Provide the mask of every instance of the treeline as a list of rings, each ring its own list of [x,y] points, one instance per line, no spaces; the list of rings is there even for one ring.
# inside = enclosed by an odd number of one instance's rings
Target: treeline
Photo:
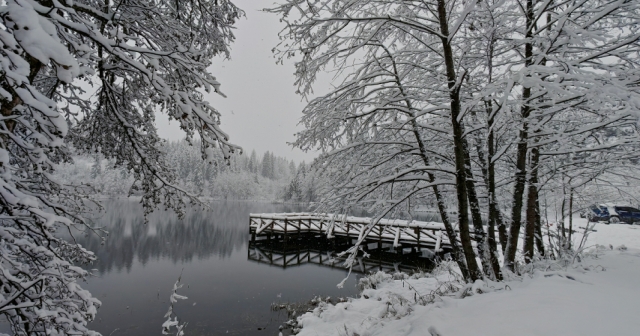
[[[176,183],[195,195],[216,199],[282,201],[289,202],[316,202],[318,181],[317,174],[304,162],[298,164],[284,157],[280,157],[268,151],[259,156],[254,149],[249,156],[244,153],[232,156],[227,164],[219,151],[213,153],[214,159],[210,162],[203,160],[199,143],[195,142],[191,144],[184,140],[165,144],[163,149],[166,153],[167,165],[176,172]],[[91,185],[97,193],[107,196],[125,196],[129,194],[131,186],[136,183],[130,171],[120,166],[113,160],[108,160],[97,154],[92,156],[78,155],[74,157],[74,162],[61,165],[57,173],[63,181],[76,184],[82,182]]]

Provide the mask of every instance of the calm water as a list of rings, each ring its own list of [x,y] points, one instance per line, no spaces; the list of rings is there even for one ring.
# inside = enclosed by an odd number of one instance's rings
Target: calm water
[[[271,304],[305,302],[317,295],[336,297],[354,297],[358,294],[356,284],[360,275],[352,274],[341,290],[335,285],[347,276],[347,271],[339,267],[331,268],[326,265],[330,253],[317,244],[313,247],[287,243],[294,252],[293,256],[286,252],[287,268],[265,264],[269,259],[265,254],[271,255],[279,246],[260,244],[249,246],[249,213],[298,212],[306,210],[299,206],[244,202],[222,202],[212,204],[209,211],[190,210],[182,221],[172,212],[159,211],[151,214],[149,223],[145,225],[141,206],[135,201],[112,201],[104,204],[107,211],[96,215],[94,221],[108,231],[109,235],[103,246],[98,236],[81,233],[76,235],[77,241],[97,255],[98,261],[88,266],[95,275],[82,285],[103,302],[96,319],[89,327],[105,335],[160,335],[173,285],[180,276],[184,285],[177,293],[189,297],[174,305],[174,311],[181,321],[189,323],[185,329],[186,335],[278,335],[278,327],[288,320],[286,311],[271,311]],[[301,250],[312,248],[316,257],[323,254],[325,266],[304,262],[314,259],[310,254],[299,254]],[[402,265],[396,260],[386,264],[398,270],[420,258],[402,259]],[[372,260],[373,265],[362,269],[375,270],[385,262]],[[0,322],[0,332],[9,332],[7,324]]]
[[[80,234],[76,237],[79,243],[96,253],[98,261],[89,267],[94,269],[95,276],[82,285],[103,302],[96,319],[89,327],[105,335],[161,335],[161,326],[169,306],[168,300],[174,283],[181,274],[184,287],[177,292],[189,298],[174,305],[174,311],[182,322],[187,322],[186,335],[278,335],[278,327],[288,319],[285,311],[270,311],[271,303],[281,303],[307,301],[315,295],[338,297],[356,296],[356,276],[352,275],[342,290],[335,287],[346,275],[347,271],[308,264],[284,269],[248,260],[248,239],[249,212],[291,212],[305,210],[299,207],[261,203],[237,202],[214,203],[209,211],[193,210],[182,220],[170,212],[159,212],[152,214],[149,224],[144,224],[141,206],[133,201],[106,202],[106,213],[99,214],[95,221],[110,231],[104,246],[96,236]],[[6,323],[0,323],[0,332],[8,332]]]
[[[169,304],[168,300],[173,284],[181,274],[184,286],[178,293],[189,298],[177,303],[174,310],[181,320],[188,323],[186,330],[187,335],[278,335],[278,326],[288,319],[285,312],[272,312],[270,308],[273,302],[294,302],[308,300],[315,295],[356,296],[356,276],[352,277],[342,290],[335,287],[346,275],[346,271],[307,265],[284,269],[273,267],[248,260],[248,232],[249,212],[283,212],[304,210],[297,207],[260,203],[234,202],[214,203],[209,211],[190,211],[182,221],[168,211],[153,214],[148,225],[144,225],[141,206],[134,202],[114,202],[107,205],[107,213],[96,220],[111,232],[104,246],[100,244],[100,240],[93,236],[81,237],[80,243],[96,253],[99,260],[94,266],[96,276],[84,286],[103,302],[96,321],[90,327],[104,335],[159,335]]]

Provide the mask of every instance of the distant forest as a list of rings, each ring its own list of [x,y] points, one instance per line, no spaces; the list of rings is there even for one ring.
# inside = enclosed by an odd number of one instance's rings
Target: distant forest
[[[175,170],[179,185],[196,195],[216,199],[297,202],[317,202],[317,189],[319,182],[317,175],[304,161],[296,166],[295,162],[284,157],[279,157],[268,151],[260,156],[254,150],[248,155],[244,153],[232,156],[228,164],[224,161],[220,152],[215,150],[213,162],[205,162],[202,157],[199,143],[190,144],[186,141],[169,142],[163,147],[167,154],[167,165]],[[135,183],[133,176],[126,168],[121,166],[114,160],[108,160],[99,154],[92,156],[76,155],[73,162],[60,165],[56,175],[69,184],[85,183],[90,184],[98,194],[115,197],[130,195],[131,186]]]

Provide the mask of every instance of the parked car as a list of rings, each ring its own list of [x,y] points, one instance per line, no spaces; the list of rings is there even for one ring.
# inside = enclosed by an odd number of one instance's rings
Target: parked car
[[[610,214],[606,205],[602,204],[597,204],[599,205],[593,205],[589,207],[585,213],[585,217],[589,219],[589,221],[598,222],[608,222],[610,217]]]
[[[640,221],[640,210],[634,207],[611,204],[599,204],[590,206],[588,210],[587,215],[590,221],[603,221],[614,224],[623,222],[624,223],[633,224]]]
[[[640,211],[639,209],[627,206],[614,206],[615,213],[610,213],[609,223],[617,223],[622,222],[630,224],[633,224],[640,221]]]

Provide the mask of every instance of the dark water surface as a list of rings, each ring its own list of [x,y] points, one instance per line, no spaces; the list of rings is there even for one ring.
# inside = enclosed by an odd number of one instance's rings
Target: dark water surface
[[[248,260],[249,213],[302,211],[300,207],[262,203],[238,202],[213,203],[209,211],[190,210],[182,221],[172,212],[159,212],[152,215],[148,224],[144,224],[141,206],[135,202],[107,202],[107,212],[95,220],[110,232],[104,246],[96,236],[78,237],[79,243],[96,253],[98,260],[94,265],[96,277],[83,286],[103,302],[96,319],[89,327],[106,335],[160,335],[164,316],[168,309],[172,286],[181,274],[184,287],[177,292],[189,298],[176,303],[174,310],[180,320],[188,323],[185,331],[187,335],[278,335],[278,327],[288,319],[285,311],[270,311],[273,302],[293,302],[309,300],[315,295],[332,296],[356,296],[356,278],[353,274],[342,290],[335,287],[347,274],[345,270],[324,268],[311,265],[282,269]]]
[[[335,250],[342,251],[347,247],[332,243],[329,249],[323,237],[285,242],[259,240],[250,244],[249,213],[299,212],[307,210],[300,206],[250,202],[220,202],[211,204],[210,210],[192,209],[180,220],[172,211],[158,211],[150,215],[149,223],[145,224],[141,205],[133,200],[103,202],[106,211],[95,215],[94,222],[109,232],[105,243],[95,234],[79,233],[75,235],[77,242],[96,254],[98,261],[85,267],[93,270],[94,276],[81,285],[102,302],[95,320],[88,327],[105,335],[160,335],[174,284],[180,276],[183,286],[177,293],[189,297],[175,304],[174,311],[181,322],[186,323],[185,335],[278,335],[280,326],[289,319],[286,310],[271,311],[272,304],[307,302],[315,296],[354,297],[358,294],[356,284],[361,275],[352,273],[342,289],[336,287],[348,274],[335,259]],[[360,273],[385,269],[392,272],[414,268],[429,268],[430,261],[413,252],[409,258],[392,254],[375,252],[366,260],[359,260]],[[0,332],[9,332],[7,323],[0,320]]]
[[[348,274],[345,270],[306,265],[284,269],[258,263],[248,260],[248,239],[249,213],[302,211],[300,207],[262,203],[238,202],[213,203],[210,211],[191,210],[182,221],[170,212],[153,213],[148,224],[144,224],[141,206],[135,202],[122,201],[106,203],[107,212],[95,220],[110,232],[104,246],[96,236],[77,237],[79,242],[97,255],[98,260],[93,266],[96,276],[83,286],[103,302],[96,319],[89,326],[105,335],[160,335],[164,316],[168,309],[172,286],[181,274],[184,287],[177,292],[189,298],[176,303],[174,310],[181,321],[187,322],[186,335],[278,335],[278,327],[288,319],[285,311],[273,312],[270,308],[273,302],[295,302],[309,300],[315,295],[348,297],[356,295],[356,276],[352,275],[342,290],[335,286]]]

